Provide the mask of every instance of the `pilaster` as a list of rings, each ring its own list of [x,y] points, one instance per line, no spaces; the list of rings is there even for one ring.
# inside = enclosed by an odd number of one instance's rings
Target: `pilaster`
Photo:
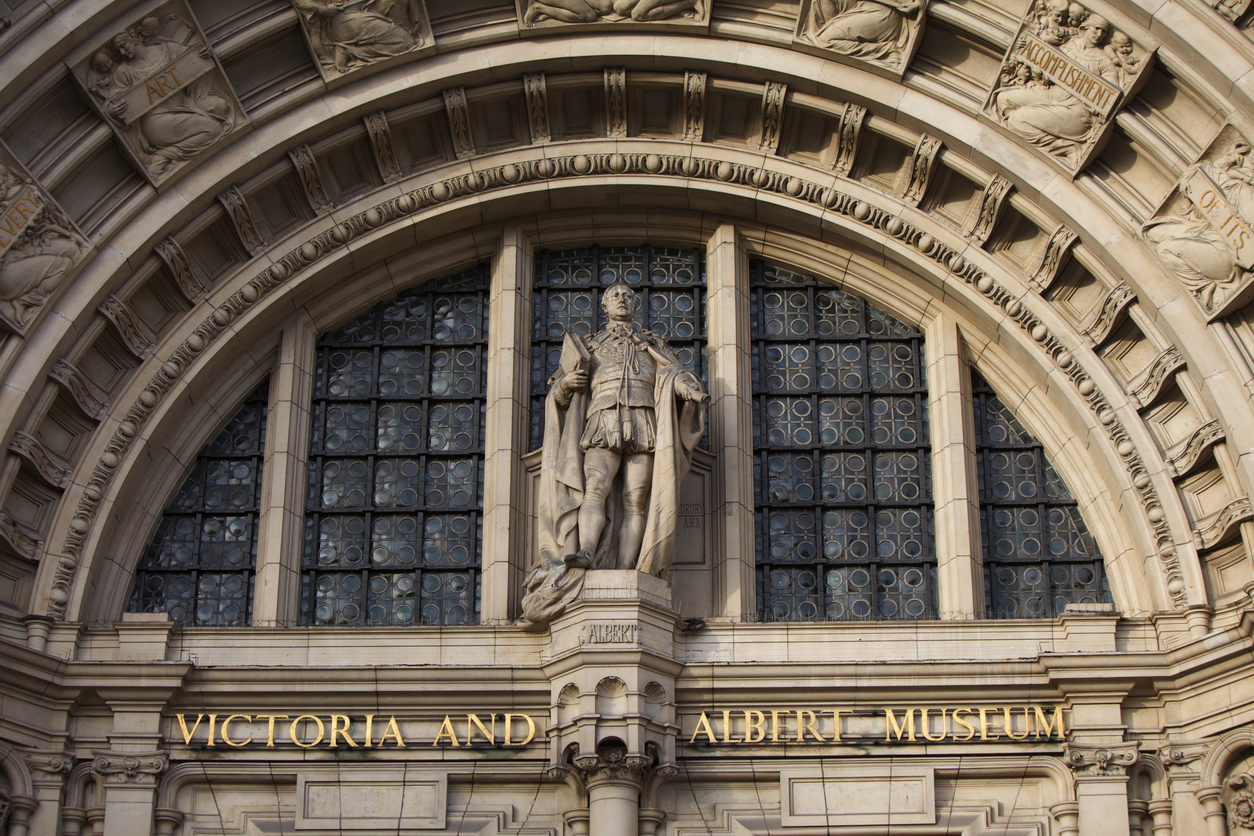
[[[129,753],[111,750],[95,751],[92,769],[102,780],[105,798],[103,836],[142,836],[153,832],[154,808],[158,778],[168,766],[168,755],[158,751]]]
[[[32,836],[56,835],[65,784],[71,764],[71,757],[61,752],[49,751],[28,752],[24,758],[31,775],[33,795],[37,805],[30,816],[29,831]]]
[[[1098,747],[1069,744],[1066,748],[1066,762],[1074,771],[1078,809],[1079,833],[1100,833],[1104,836],[1130,836],[1128,784],[1128,769],[1136,763],[1139,757],[1137,744]]]

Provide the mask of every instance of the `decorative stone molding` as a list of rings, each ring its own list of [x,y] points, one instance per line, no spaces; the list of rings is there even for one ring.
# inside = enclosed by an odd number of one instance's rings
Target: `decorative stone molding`
[[[21,556],[33,562],[38,560],[38,553],[41,542],[37,533],[12,518],[7,511],[0,510],[0,537],[6,542]]]
[[[27,461],[42,478],[51,485],[59,488],[64,486],[68,477],[69,463],[56,454],[46,449],[39,440],[20,431],[16,431],[10,443],[9,450]]]
[[[265,244],[258,232],[252,216],[251,210],[245,198],[237,187],[233,186],[218,195],[218,199],[222,204],[235,229],[240,240],[250,255],[255,257],[265,250]]]
[[[981,115],[1037,149],[1049,160],[1072,177],[1082,170],[1102,149],[1113,128],[1115,113],[1148,79],[1156,48],[1134,43],[1127,34],[1113,29],[1106,19],[1077,3],[1030,3],[1014,39],[1005,54],[997,82],[986,99]]]
[[[1184,366],[1185,362],[1177,347],[1173,345],[1158,355],[1152,363],[1128,384],[1127,389],[1130,398],[1138,408],[1143,408],[1154,403],[1165,387],[1166,382],[1176,371]]]
[[[476,155],[476,151],[470,129],[468,107],[464,89],[460,86],[444,90],[443,95],[451,134],[456,155],[460,160]]]
[[[640,784],[648,777],[654,765],[654,758],[648,755],[635,755],[629,754],[626,746],[616,741],[607,741],[598,746],[597,753],[577,755],[572,760],[573,764],[582,774],[585,782],[590,784],[597,781],[622,781]]]
[[[693,142],[701,142],[704,136],[705,97],[706,93],[707,74],[702,72],[686,71],[684,83],[684,119],[683,140]]]
[[[42,782],[59,784],[63,782],[73,764],[71,756],[58,752],[31,752],[24,755],[25,762],[32,775],[32,780],[37,783]]]
[[[393,138],[386,115],[381,109],[363,117],[364,122],[377,166],[384,181],[389,183],[402,179],[403,173],[394,149]]]
[[[1246,828],[1254,828],[1254,775],[1244,773],[1227,779],[1224,784],[1221,800],[1227,812],[1227,820],[1229,828],[1241,827]]]
[[[1191,770],[1193,764],[1204,759],[1207,753],[1207,745],[1199,743],[1185,743],[1183,744],[1173,744],[1162,750],[1162,761],[1165,769],[1169,772],[1180,770]]]
[[[164,4],[75,54],[71,73],[88,100],[112,130],[122,151],[154,186],[162,184],[191,161],[249,125],[249,119],[189,7],[181,0]]]
[[[1122,775],[1139,760],[1139,753],[1137,744],[1123,746],[1101,747],[1090,747],[1068,744],[1065,748],[1065,762],[1077,775],[1086,777]]]
[[[309,0],[292,0],[307,45],[324,80],[330,81],[344,74],[384,61],[417,52],[435,45],[424,0],[409,0],[404,3],[392,3],[368,8]]]
[[[923,134],[919,138],[911,155],[901,196],[901,200],[909,205],[918,206],[929,186],[935,167],[937,158],[942,145],[939,139]]]
[[[322,214],[329,211],[333,206],[325,191],[315,157],[310,147],[306,144],[302,144],[288,151],[288,155],[295,168],[307,199],[315,214]]]
[[[442,179],[387,199],[351,217],[274,260],[212,312],[162,365],[121,421],[85,486],[64,536],[49,594],[47,615],[63,620],[86,537],[95,523],[100,503],[139,431],[188,366],[244,312],[287,279],[360,236],[425,209],[457,199],[527,183],[569,178],[626,174],[702,180],[753,189],[791,199],[900,242],[948,272],[955,280],[972,286],[1036,342],[1077,389],[1123,461],[1151,527],[1167,579],[1167,590],[1174,608],[1182,609],[1189,603],[1173,536],[1146,466],[1114,408],[1064,343],[1044,324],[1031,307],[953,249],[888,210],[863,202],[832,185],[755,165],[696,156],[636,152],[630,153],[578,154],[510,162]]]
[[[1094,345],[1101,345],[1109,335],[1119,321],[1122,314],[1135,298],[1135,293],[1127,283],[1121,282],[1108,292],[1102,303],[1094,320],[1086,327],[1085,332]]]
[[[884,70],[896,77],[904,73],[916,51],[924,29],[927,4],[918,0],[881,0],[868,9],[854,4],[839,5],[828,0],[802,0],[794,33],[795,42],[820,49],[826,56],[837,55],[855,62]]]
[[[1042,295],[1046,292],[1057,277],[1072,247],[1079,235],[1064,225],[1059,225],[1043,248],[1040,249],[1027,271],[1027,279],[1029,284]]]
[[[200,301],[206,291],[202,284],[196,279],[186,255],[181,246],[175,239],[168,237],[156,243],[153,249],[165,265],[168,272],[183,295],[194,304]]]
[[[96,387],[72,364],[63,359],[55,362],[48,376],[63,387],[71,396],[82,411],[91,418],[99,420],[107,407],[106,399],[97,393]]]
[[[141,327],[127,304],[108,293],[101,303],[97,310],[113,324],[128,349],[139,359],[144,359],[152,349],[152,342]]]
[[[1216,443],[1224,439],[1225,435],[1217,419],[1213,419],[1198,427],[1187,437],[1168,450],[1165,455],[1170,474],[1174,477],[1187,475],[1194,468],[1204,452]]]
[[[782,130],[784,106],[787,93],[787,86],[781,83],[773,82],[767,82],[764,86],[761,109],[762,122],[758,147],[769,154],[773,154],[777,152]]]
[[[525,73],[523,80],[531,139],[532,144],[538,144],[551,141],[551,133],[548,110],[547,91],[544,73]]]
[[[978,245],[983,246],[1000,218],[1006,202],[1006,198],[1012,186],[1012,182],[996,173],[986,185],[982,192],[978,208],[974,214],[970,223],[964,231],[964,235]]]
[[[604,73],[604,88],[606,107],[607,136],[611,138],[625,138],[628,132],[627,111],[626,80],[626,70],[622,68],[605,68]]]
[[[1195,523],[1194,536],[1195,545],[1201,549],[1210,548],[1224,541],[1240,523],[1254,518],[1250,500],[1243,496],[1235,499],[1223,508],[1207,517]]]
[[[668,3],[649,3],[642,0],[618,0],[612,4],[579,0],[566,0],[560,3],[541,0],[516,0],[516,9],[519,28],[523,31],[556,27],[568,28],[583,25],[599,27],[609,24],[625,24],[636,26],[650,23],[686,27],[708,27],[711,0],[678,0]]]
[[[163,752],[125,753],[98,750],[93,752],[92,772],[103,777],[107,784],[132,784],[155,785],[157,777],[168,767],[168,755]]]
[[[846,104],[843,109],[837,130],[838,138],[836,158],[833,167],[838,175],[849,178],[858,148],[861,136],[861,132],[867,111],[865,107],[851,104]]]

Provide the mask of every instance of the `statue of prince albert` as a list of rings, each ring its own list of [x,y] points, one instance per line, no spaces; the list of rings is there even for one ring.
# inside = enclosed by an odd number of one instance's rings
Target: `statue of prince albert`
[[[524,581],[521,627],[540,630],[580,595],[587,570],[628,568],[663,577],[670,566],[674,547],[680,486],[689,471],[693,450],[703,434],[708,397],[698,376],[688,369],[662,337],[633,324],[638,299],[629,285],[617,282],[605,290],[601,303],[609,321],[605,329],[585,341],[569,330],[545,402],[545,419],[538,507],[538,559]]]

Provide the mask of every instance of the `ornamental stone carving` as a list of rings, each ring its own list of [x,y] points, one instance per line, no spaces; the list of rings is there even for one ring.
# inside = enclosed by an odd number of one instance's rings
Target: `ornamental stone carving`
[[[23,334],[50,296],[82,261],[91,245],[60,208],[6,148],[0,145],[0,322],[18,333]]]
[[[106,783],[125,784],[155,785],[158,776],[163,773],[168,765],[168,755],[163,752],[123,753],[105,750],[93,752],[92,771],[105,779]]]
[[[520,25],[523,29],[566,24],[627,23],[653,22],[686,24],[706,26],[709,18],[709,0],[516,0]]]
[[[424,0],[372,0],[366,3],[355,0],[292,0],[307,43],[324,79],[329,80],[381,61],[414,52],[433,45],[434,40]]]
[[[639,300],[629,284],[617,283],[605,290],[601,301],[609,322],[604,330],[585,340],[569,330],[545,405],[545,426],[539,490],[538,535],[539,554],[524,582],[522,626],[538,630],[562,612],[582,591],[585,570],[633,569],[664,578],[670,566],[675,542],[679,488],[690,469],[693,451],[702,436],[709,397],[702,384],[661,337],[634,324],[633,319]]]
[[[1109,132],[1116,109],[1137,91],[1147,77],[1154,51],[1134,43],[1128,35],[1112,28],[1106,19],[1069,0],[1034,0],[1003,61],[998,83],[985,102],[983,113],[1044,152],[1070,175],[1079,172],[1100,150]]]
[[[1068,766],[1079,776],[1098,776],[1121,775],[1139,760],[1138,746],[1128,745],[1105,747],[1090,747],[1071,745],[1066,746],[1065,759]]]
[[[188,7],[180,2],[167,3],[95,47],[73,69],[74,76],[141,172],[155,185],[160,185],[195,157],[246,125],[248,119]]]
[[[1254,830],[1254,775],[1242,774],[1227,779],[1224,783],[1221,799],[1227,812],[1228,824],[1230,828],[1240,827]]]
[[[1230,126],[1224,128],[1196,163],[1187,169],[1153,218],[1143,226],[1143,234],[1163,261],[1198,304],[1208,320],[1217,319],[1244,305],[1254,294],[1254,161],[1250,156],[1250,144]]]
[[[841,55],[862,60],[901,74],[911,60],[922,35],[927,5],[917,0],[803,0],[794,34],[795,40]]]

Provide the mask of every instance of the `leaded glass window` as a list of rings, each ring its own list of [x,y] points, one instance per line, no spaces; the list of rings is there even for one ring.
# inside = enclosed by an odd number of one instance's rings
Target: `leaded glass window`
[[[816,279],[761,262],[751,264],[751,310],[758,607],[763,621],[934,619],[936,612],[936,569],[923,334],[871,304]]]
[[[478,623],[489,276],[484,266],[409,291],[320,338],[317,348],[302,567],[301,623],[313,625],[453,625]]]
[[[1061,613],[1068,602],[1107,602],[1111,600],[1102,557],[1082,518],[1075,500],[1043,452],[1042,446],[1021,424],[973,367],[972,376],[987,615],[994,618],[1049,618]]]
[[[604,247],[540,252],[536,257],[534,279],[534,320],[532,346],[530,448],[539,448],[543,437],[544,402],[549,380],[556,370],[565,333],[569,329],[586,338],[603,328],[606,318],[600,302],[603,290],[615,281],[624,281],[634,288],[639,298],[635,319],[637,324],[666,338],[683,362],[707,382],[706,355],[706,317],[707,297],[704,258],[700,251],[641,246],[637,247]]]
[[[202,449],[193,467],[162,516],[156,532],[139,563],[127,608],[127,612],[167,612],[174,623],[184,626],[247,626],[251,618],[268,396],[268,381],[248,398],[217,436]]]

